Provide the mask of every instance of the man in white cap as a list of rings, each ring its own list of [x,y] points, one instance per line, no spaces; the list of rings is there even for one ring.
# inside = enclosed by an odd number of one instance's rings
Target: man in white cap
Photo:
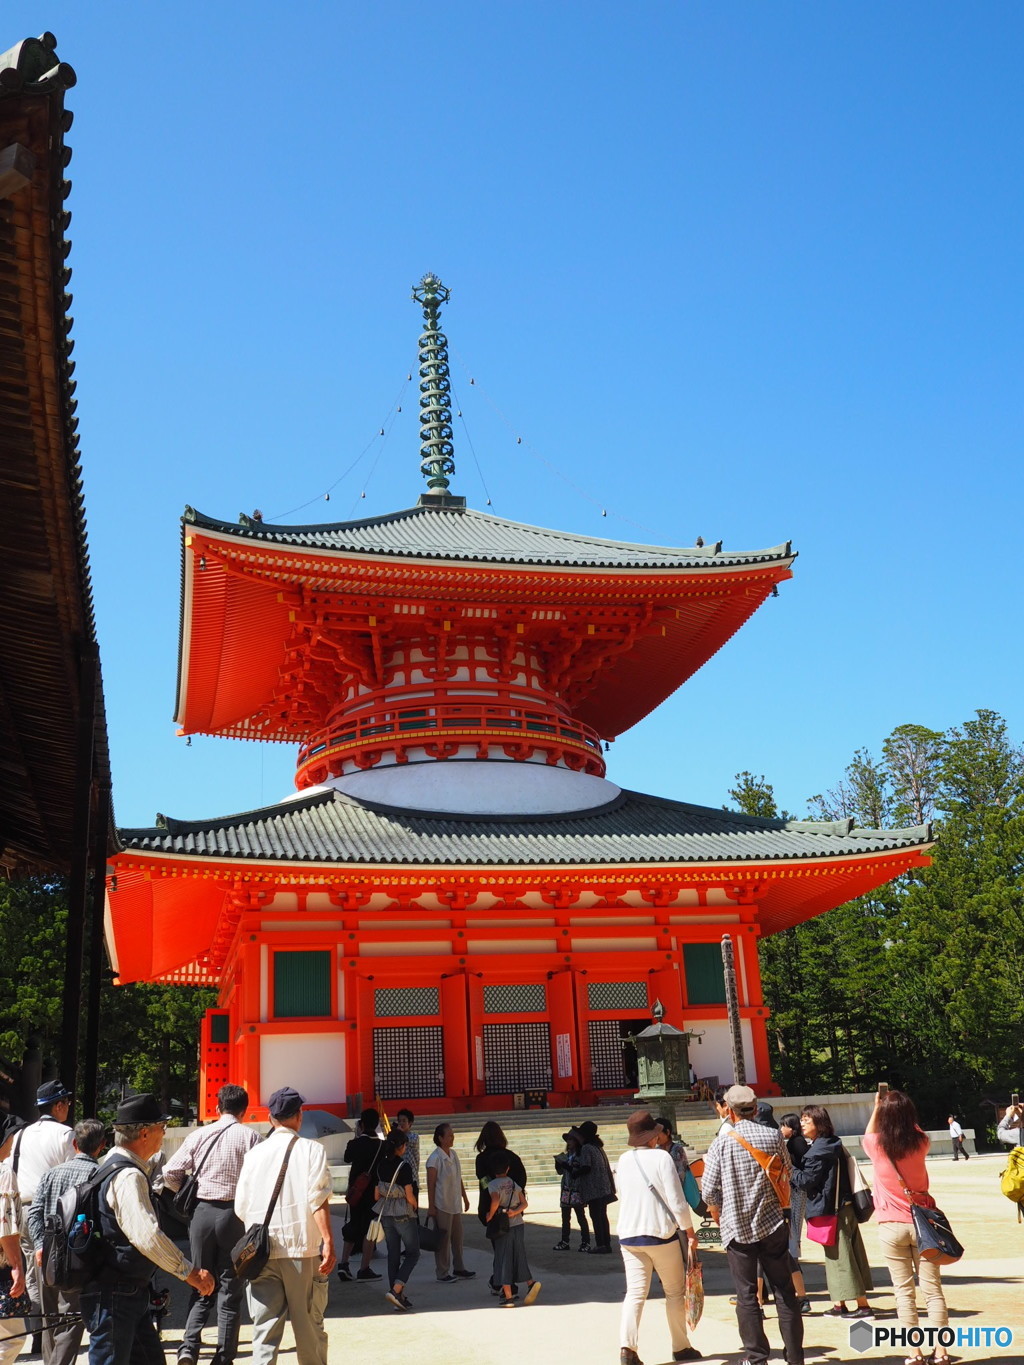
[[[766,1164],[775,1157],[774,1170],[788,1177],[791,1161],[780,1131],[756,1122],[758,1103],[754,1091],[745,1085],[732,1085],[723,1096],[730,1126],[717,1136],[706,1154],[701,1192],[713,1218],[718,1222],[735,1287],[737,1320],[745,1354],[743,1365],[766,1365],[770,1350],[757,1297],[758,1265],[774,1290],[787,1365],[804,1365],[803,1322],[790,1268],[788,1227],[782,1198]]]
[[[329,1207],[332,1184],[325,1151],[319,1142],[298,1137],[304,1098],[291,1087],[282,1087],[270,1096],[268,1108],[272,1131],[265,1141],[250,1149],[242,1163],[235,1196],[235,1212],[245,1227],[264,1222],[282,1169],[285,1175],[269,1221],[269,1257],[265,1269],[247,1284],[248,1303],[253,1324],[252,1365],[274,1365],[286,1321],[291,1320],[298,1365],[327,1365],[327,1337],[323,1327],[328,1278],[336,1263]]]

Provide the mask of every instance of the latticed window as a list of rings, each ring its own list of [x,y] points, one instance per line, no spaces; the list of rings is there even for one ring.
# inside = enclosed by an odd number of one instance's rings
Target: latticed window
[[[625,1065],[620,1026],[617,1020],[593,1020],[589,1020],[589,1032],[591,1067],[591,1083],[594,1089],[621,1089],[629,1083]]]
[[[329,1017],[331,1013],[331,951],[278,951],[273,954],[273,994],[275,1018],[313,1017]]]
[[[588,982],[588,1005],[591,1010],[599,1011],[622,1010],[645,1010],[649,1007],[646,981],[637,981],[601,982]]]
[[[444,1096],[443,1029],[439,1026],[391,1027],[373,1028],[375,1086],[378,1097],[383,1100],[430,1098]]]
[[[552,1068],[549,1024],[537,1022],[483,1025],[485,1085],[487,1094],[515,1093],[530,1090],[550,1090],[552,1086]]]
[[[524,983],[526,984],[485,985],[483,989],[484,1010],[485,1014],[524,1013],[543,1013],[547,1007],[545,986],[541,983]]]
[[[437,987],[410,987],[406,988],[383,988],[374,990],[375,1017],[426,1016],[435,1016],[440,1012],[439,991]]]
[[[726,1003],[726,995],[723,964],[720,944],[691,944],[684,946],[683,953],[687,1000],[690,1005],[718,1005]]]

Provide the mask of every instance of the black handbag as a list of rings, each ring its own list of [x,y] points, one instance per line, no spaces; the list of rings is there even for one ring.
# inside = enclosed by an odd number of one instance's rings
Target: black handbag
[[[0,1272],[0,1320],[16,1318],[21,1318],[31,1311],[31,1305],[26,1291],[16,1297],[12,1295],[11,1291],[13,1284],[13,1273],[10,1267],[1,1267]]]
[[[237,1278],[252,1280],[258,1277],[266,1267],[270,1249],[269,1224],[281,1190],[292,1149],[298,1138],[297,1133],[289,1142],[277,1179],[265,1218],[262,1223],[249,1226],[232,1249],[231,1256],[234,1272]]]
[[[485,1235],[488,1240],[493,1242],[509,1233],[510,1225],[508,1210],[516,1188],[513,1181],[512,1186],[506,1205],[498,1209],[486,1224]]]
[[[174,1193],[170,1202],[174,1213],[187,1224],[195,1213],[198,1202],[199,1177],[208,1158],[213,1149],[228,1130],[228,1124],[203,1147],[201,1160],[192,1173],[187,1176],[178,1191]]]
[[[910,1206],[920,1259],[941,1266],[955,1263],[963,1257],[965,1250],[953,1233],[947,1216],[937,1207],[926,1207],[915,1202],[915,1195],[907,1186],[898,1167],[893,1163]]]
[[[425,1221],[419,1224],[419,1245],[422,1251],[435,1252],[440,1246],[443,1235],[435,1220],[429,1217]]]

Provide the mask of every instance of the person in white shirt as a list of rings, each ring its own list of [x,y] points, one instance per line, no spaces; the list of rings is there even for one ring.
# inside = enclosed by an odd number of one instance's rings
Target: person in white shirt
[[[253,1324],[252,1365],[275,1365],[286,1321],[291,1320],[298,1365],[327,1365],[327,1336],[322,1324],[327,1300],[327,1279],[336,1263],[329,1207],[332,1184],[324,1148],[317,1142],[299,1137],[304,1099],[293,1088],[285,1087],[275,1091],[267,1102],[272,1130],[267,1139],[250,1150],[243,1160],[235,1196],[235,1211],[245,1228],[265,1221],[272,1194],[287,1155],[284,1180],[269,1223],[270,1257],[262,1274],[247,1283],[247,1297]]]
[[[1010,1106],[1004,1114],[997,1127],[997,1137],[1006,1144],[1012,1146],[1019,1146],[1024,1145],[1024,1105],[1017,1103]]]
[[[435,1253],[435,1274],[439,1282],[446,1283],[475,1277],[475,1273],[464,1266],[462,1214],[470,1209],[470,1202],[462,1179],[460,1158],[453,1149],[454,1133],[450,1124],[444,1123],[437,1126],[432,1137],[436,1148],[426,1160],[428,1200],[428,1217],[434,1219],[441,1234]]]
[[[956,1162],[961,1154],[966,1162],[970,1159],[965,1147],[964,1136],[964,1131],[954,1115],[948,1116],[949,1133],[952,1141],[953,1159]]]
[[[619,1203],[618,1238],[626,1275],[626,1292],[621,1313],[621,1365],[640,1365],[637,1349],[640,1321],[654,1271],[663,1286],[674,1361],[700,1360],[702,1354],[689,1344],[685,1313],[686,1265],[678,1233],[685,1232],[691,1253],[696,1249],[696,1234],[673,1160],[667,1151],[659,1148],[659,1128],[651,1113],[638,1109],[627,1120],[629,1150],[619,1159],[616,1172]]]
[[[211,1365],[233,1365],[238,1345],[242,1300],[246,1284],[234,1274],[231,1251],[245,1231],[236,1214],[233,1203],[242,1162],[247,1152],[260,1140],[256,1132],[239,1122],[248,1108],[249,1096],[245,1088],[228,1083],[218,1090],[217,1101],[221,1117],[212,1125],[194,1130],[162,1170],[164,1186],[177,1192],[189,1177],[197,1176],[198,1203],[188,1226],[192,1261],[212,1271],[218,1283],[216,1302],[217,1348]],[[182,1341],[177,1354],[178,1365],[194,1365],[200,1359],[203,1334],[214,1300],[193,1291]]]
[[[73,1134],[67,1123],[72,1095],[59,1079],[45,1083],[38,1088],[36,1102],[40,1116],[37,1121],[22,1128],[15,1139],[10,1160],[21,1198],[21,1242],[27,1268],[26,1291],[33,1316],[31,1320],[39,1324],[42,1297],[34,1244],[28,1228],[27,1216],[39,1183],[46,1171],[74,1157],[75,1153]],[[37,1350],[34,1337],[33,1348]]]
[[[24,1298],[26,1309],[28,1305],[20,1242],[21,1206],[16,1177],[8,1160],[16,1133],[23,1129],[23,1121],[12,1114],[2,1114],[0,1118],[0,1272],[9,1271],[11,1275],[10,1295],[16,1299]],[[24,1344],[25,1325],[22,1317],[0,1318],[0,1365],[11,1365]]]

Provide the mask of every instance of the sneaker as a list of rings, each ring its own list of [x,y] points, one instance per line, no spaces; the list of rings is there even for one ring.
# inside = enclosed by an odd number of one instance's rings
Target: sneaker
[[[400,1296],[402,1307],[406,1310],[412,1310],[413,1306],[410,1300],[403,1291]]]
[[[524,1305],[530,1305],[535,1302],[541,1290],[542,1286],[541,1282],[535,1280],[529,1285],[523,1300]]]
[[[514,1308],[518,1306],[518,1297],[515,1295],[509,1298],[501,1297],[498,1306],[505,1308]]]
[[[811,1314],[813,1310],[809,1299],[805,1297],[798,1301],[801,1314],[806,1315]]]
[[[839,1305],[834,1305],[823,1312],[823,1316],[828,1316],[834,1318],[844,1318],[848,1316],[845,1306]]]
[[[703,1358],[701,1352],[692,1346],[673,1352],[673,1362],[699,1360]]]
[[[859,1307],[845,1314],[848,1319],[874,1319],[874,1315],[873,1310],[869,1307]]]
[[[403,1301],[403,1296],[399,1293],[389,1290],[385,1296],[386,1300],[390,1303],[397,1309],[401,1311],[406,1311],[406,1305]]]
[[[463,1269],[454,1271],[454,1278],[461,1280],[467,1280],[475,1277],[476,1273],[475,1271],[463,1268]]]
[[[591,1245],[589,1241],[582,1241],[578,1249],[580,1251],[578,1252],[589,1253],[591,1249]]]
[[[438,1283],[454,1283],[457,1277],[453,1274],[450,1273],[443,1276],[437,1276],[436,1278]]]
[[[338,1265],[337,1270],[337,1275],[340,1280],[349,1282],[355,1279],[348,1262],[343,1262]]]
[[[570,1244],[567,1240],[562,1239],[552,1247],[553,1250],[558,1251],[566,1251],[571,1249]]]
[[[502,1295],[502,1291],[500,1287],[495,1287],[492,1283],[489,1286],[490,1291],[493,1296],[499,1297]]]
[[[356,1275],[356,1279],[362,1281],[374,1281],[381,1280],[384,1276],[368,1267],[359,1269]]]

